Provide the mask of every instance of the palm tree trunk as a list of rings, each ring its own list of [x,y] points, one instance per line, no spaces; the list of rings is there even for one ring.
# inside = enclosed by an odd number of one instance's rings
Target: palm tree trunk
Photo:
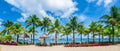
[[[57,46],[57,38],[58,40],[57,36],[57,32],[56,31],[55,38],[55,42]]]
[[[94,31],[93,34],[93,43],[95,42],[94,38],[95,40],[94,35]]]
[[[44,46],[46,43],[46,38],[44,38]],[[45,25],[44,28],[44,35],[46,31]]]
[[[67,40],[66,44],[68,44],[68,34],[67,36]]]
[[[111,36],[109,34],[109,44],[111,41]]]
[[[73,32],[73,44],[75,44],[75,40],[74,29]]]
[[[32,40],[32,33],[31,36],[31,45],[33,43]]]
[[[44,46],[46,43],[46,39],[44,37]]]
[[[24,40],[24,45],[25,43],[25,37],[23,38]]]
[[[100,31],[99,33],[99,44],[100,42]]]
[[[112,44],[114,44],[114,25],[112,25]]]
[[[89,42],[89,33],[88,35],[88,44]]]
[[[104,37],[103,33],[102,36],[102,42],[103,44]]]
[[[34,45],[35,37],[35,25],[33,23],[33,43]]]
[[[19,36],[19,35],[17,35],[17,42],[18,44]]]
[[[82,33],[80,39],[81,37],[81,44],[82,42]]]

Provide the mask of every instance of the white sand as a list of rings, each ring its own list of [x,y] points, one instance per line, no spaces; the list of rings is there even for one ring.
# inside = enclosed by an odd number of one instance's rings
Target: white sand
[[[120,45],[108,46],[104,46],[90,47],[69,47],[59,46],[45,47],[41,47],[32,45],[26,46],[10,46],[4,45],[0,45],[2,47],[1,50],[4,51],[120,51]]]

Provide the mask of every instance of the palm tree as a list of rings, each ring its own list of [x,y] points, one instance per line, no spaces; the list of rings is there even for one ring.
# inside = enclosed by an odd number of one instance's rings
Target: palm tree
[[[1,25],[5,26],[4,33],[10,34],[10,29],[9,31],[10,25],[11,27],[14,23],[8,20],[6,20],[8,21],[4,23]]]
[[[73,36],[73,45],[75,42],[75,33],[77,26],[78,28],[77,17],[76,18],[75,16],[71,18],[69,23],[67,23],[67,26],[72,30]]]
[[[106,24],[111,26],[112,28],[112,44],[114,44],[114,37],[115,31],[114,26],[115,26],[120,15],[118,11],[118,8],[114,6],[110,8],[112,9],[111,10],[110,15],[104,14],[106,15],[104,15],[99,19],[101,19],[100,22],[104,22]]]
[[[97,26],[96,22],[92,22],[89,26],[90,26],[90,30],[93,36],[93,44],[95,42],[94,38],[95,40],[95,34]]]
[[[66,35],[66,41],[67,39],[66,44],[68,44],[68,37],[71,33],[71,31],[67,26],[63,26],[61,32],[63,37],[64,36]]]
[[[84,33],[84,29],[85,29],[83,25],[82,26],[82,22],[78,24],[77,32],[78,32],[80,36],[81,34],[80,38],[82,44],[82,34]]]
[[[26,32],[27,33],[29,34],[31,39],[31,44],[33,42],[32,39],[33,33],[34,31],[33,26],[30,26]],[[37,31],[35,31],[35,34],[37,34]]]
[[[89,37],[90,30],[91,29],[87,28],[84,30],[84,34],[89,36],[86,37],[88,38],[88,44],[89,42]]]
[[[111,41],[112,30],[110,26],[106,26],[104,30],[105,35],[107,35],[109,39],[109,44]]]
[[[45,33],[47,29],[48,31],[48,29],[51,24],[51,20],[48,18],[46,17],[45,16],[41,22],[41,30],[44,30],[44,34]]]
[[[54,33],[55,33],[55,42],[57,45],[58,41],[57,43],[58,39],[57,41],[58,37],[59,32],[60,34],[60,30],[62,26],[61,27],[58,19],[56,19],[54,23],[55,24],[50,27],[52,28],[49,28],[49,34]]]
[[[99,24],[97,26],[97,31],[99,35],[99,44],[100,42],[100,35],[102,34],[103,30],[103,25]]]
[[[17,39],[16,40],[18,43],[19,39],[19,35],[23,33],[24,27],[20,26],[22,25],[18,23],[15,23],[14,25],[10,27],[10,31],[11,33],[16,35]]]
[[[34,42],[35,38],[35,29],[40,21],[38,17],[35,15],[34,15],[30,16],[30,17],[27,21],[26,19],[27,26],[25,27],[33,26],[33,33],[32,31],[33,39],[33,45],[35,41]]]
[[[45,16],[41,22],[40,27],[41,25],[41,30],[44,30],[44,33],[42,34],[46,34],[46,31],[48,31],[48,29],[51,24],[51,20],[48,18],[46,17]],[[46,38],[44,38],[44,44],[46,44]]]

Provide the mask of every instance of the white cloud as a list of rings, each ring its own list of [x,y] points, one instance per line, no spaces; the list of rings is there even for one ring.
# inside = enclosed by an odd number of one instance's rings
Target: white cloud
[[[106,7],[114,1],[112,0],[104,0],[104,7]]]
[[[89,3],[96,1],[94,0],[85,0]]]
[[[53,20],[55,18],[49,13],[48,12],[48,11],[52,13],[56,16],[58,16],[62,18],[67,18],[73,14],[71,13],[73,13],[79,9],[76,8],[76,4],[78,3],[74,2],[72,1],[74,0],[5,0],[5,1],[14,6],[22,11],[21,15],[24,16],[17,21],[21,21],[22,22],[26,20],[26,18],[29,18],[27,17],[31,15],[32,14],[36,14],[41,20],[42,16],[48,17]]]
[[[87,16],[82,14],[78,16],[78,19],[80,19],[80,21],[85,21],[87,18]]]
[[[17,21],[21,22],[25,22],[25,21],[28,17],[26,13],[22,13],[20,14],[24,17],[19,18]]]
[[[99,6],[102,5],[105,7],[109,6],[111,3],[115,2],[115,0],[96,0],[96,4],[97,5]],[[85,0],[89,3],[94,2],[95,0]]]
[[[98,0],[96,4],[98,5],[102,5],[100,4],[104,1],[102,0]]]

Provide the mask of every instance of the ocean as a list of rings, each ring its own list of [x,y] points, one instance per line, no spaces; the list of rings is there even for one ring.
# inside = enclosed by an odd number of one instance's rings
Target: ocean
[[[47,44],[54,43],[56,42],[52,39],[47,38],[46,41]],[[61,43],[66,43],[66,39],[59,39],[58,42]],[[81,42],[80,38],[76,38],[75,40],[78,44],[79,43]],[[87,38],[83,38],[82,41],[83,42],[88,42],[88,40]],[[108,42],[110,40],[108,38],[104,38],[103,42],[104,40],[104,42]],[[41,42],[37,39],[35,39],[35,44],[37,44]],[[95,38],[95,42],[99,42],[99,40],[98,38]],[[71,43],[72,43],[72,39],[68,39],[68,42]],[[115,42],[118,42],[118,38],[114,38]],[[32,41],[29,40],[26,42],[30,43]],[[91,42],[94,40],[90,39],[89,40]],[[23,42],[22,38],[20,41],[21,42]],[[102,39],[101,38],[100,40],[102,43]],[[112,42],[112,39],[111,40]]]

